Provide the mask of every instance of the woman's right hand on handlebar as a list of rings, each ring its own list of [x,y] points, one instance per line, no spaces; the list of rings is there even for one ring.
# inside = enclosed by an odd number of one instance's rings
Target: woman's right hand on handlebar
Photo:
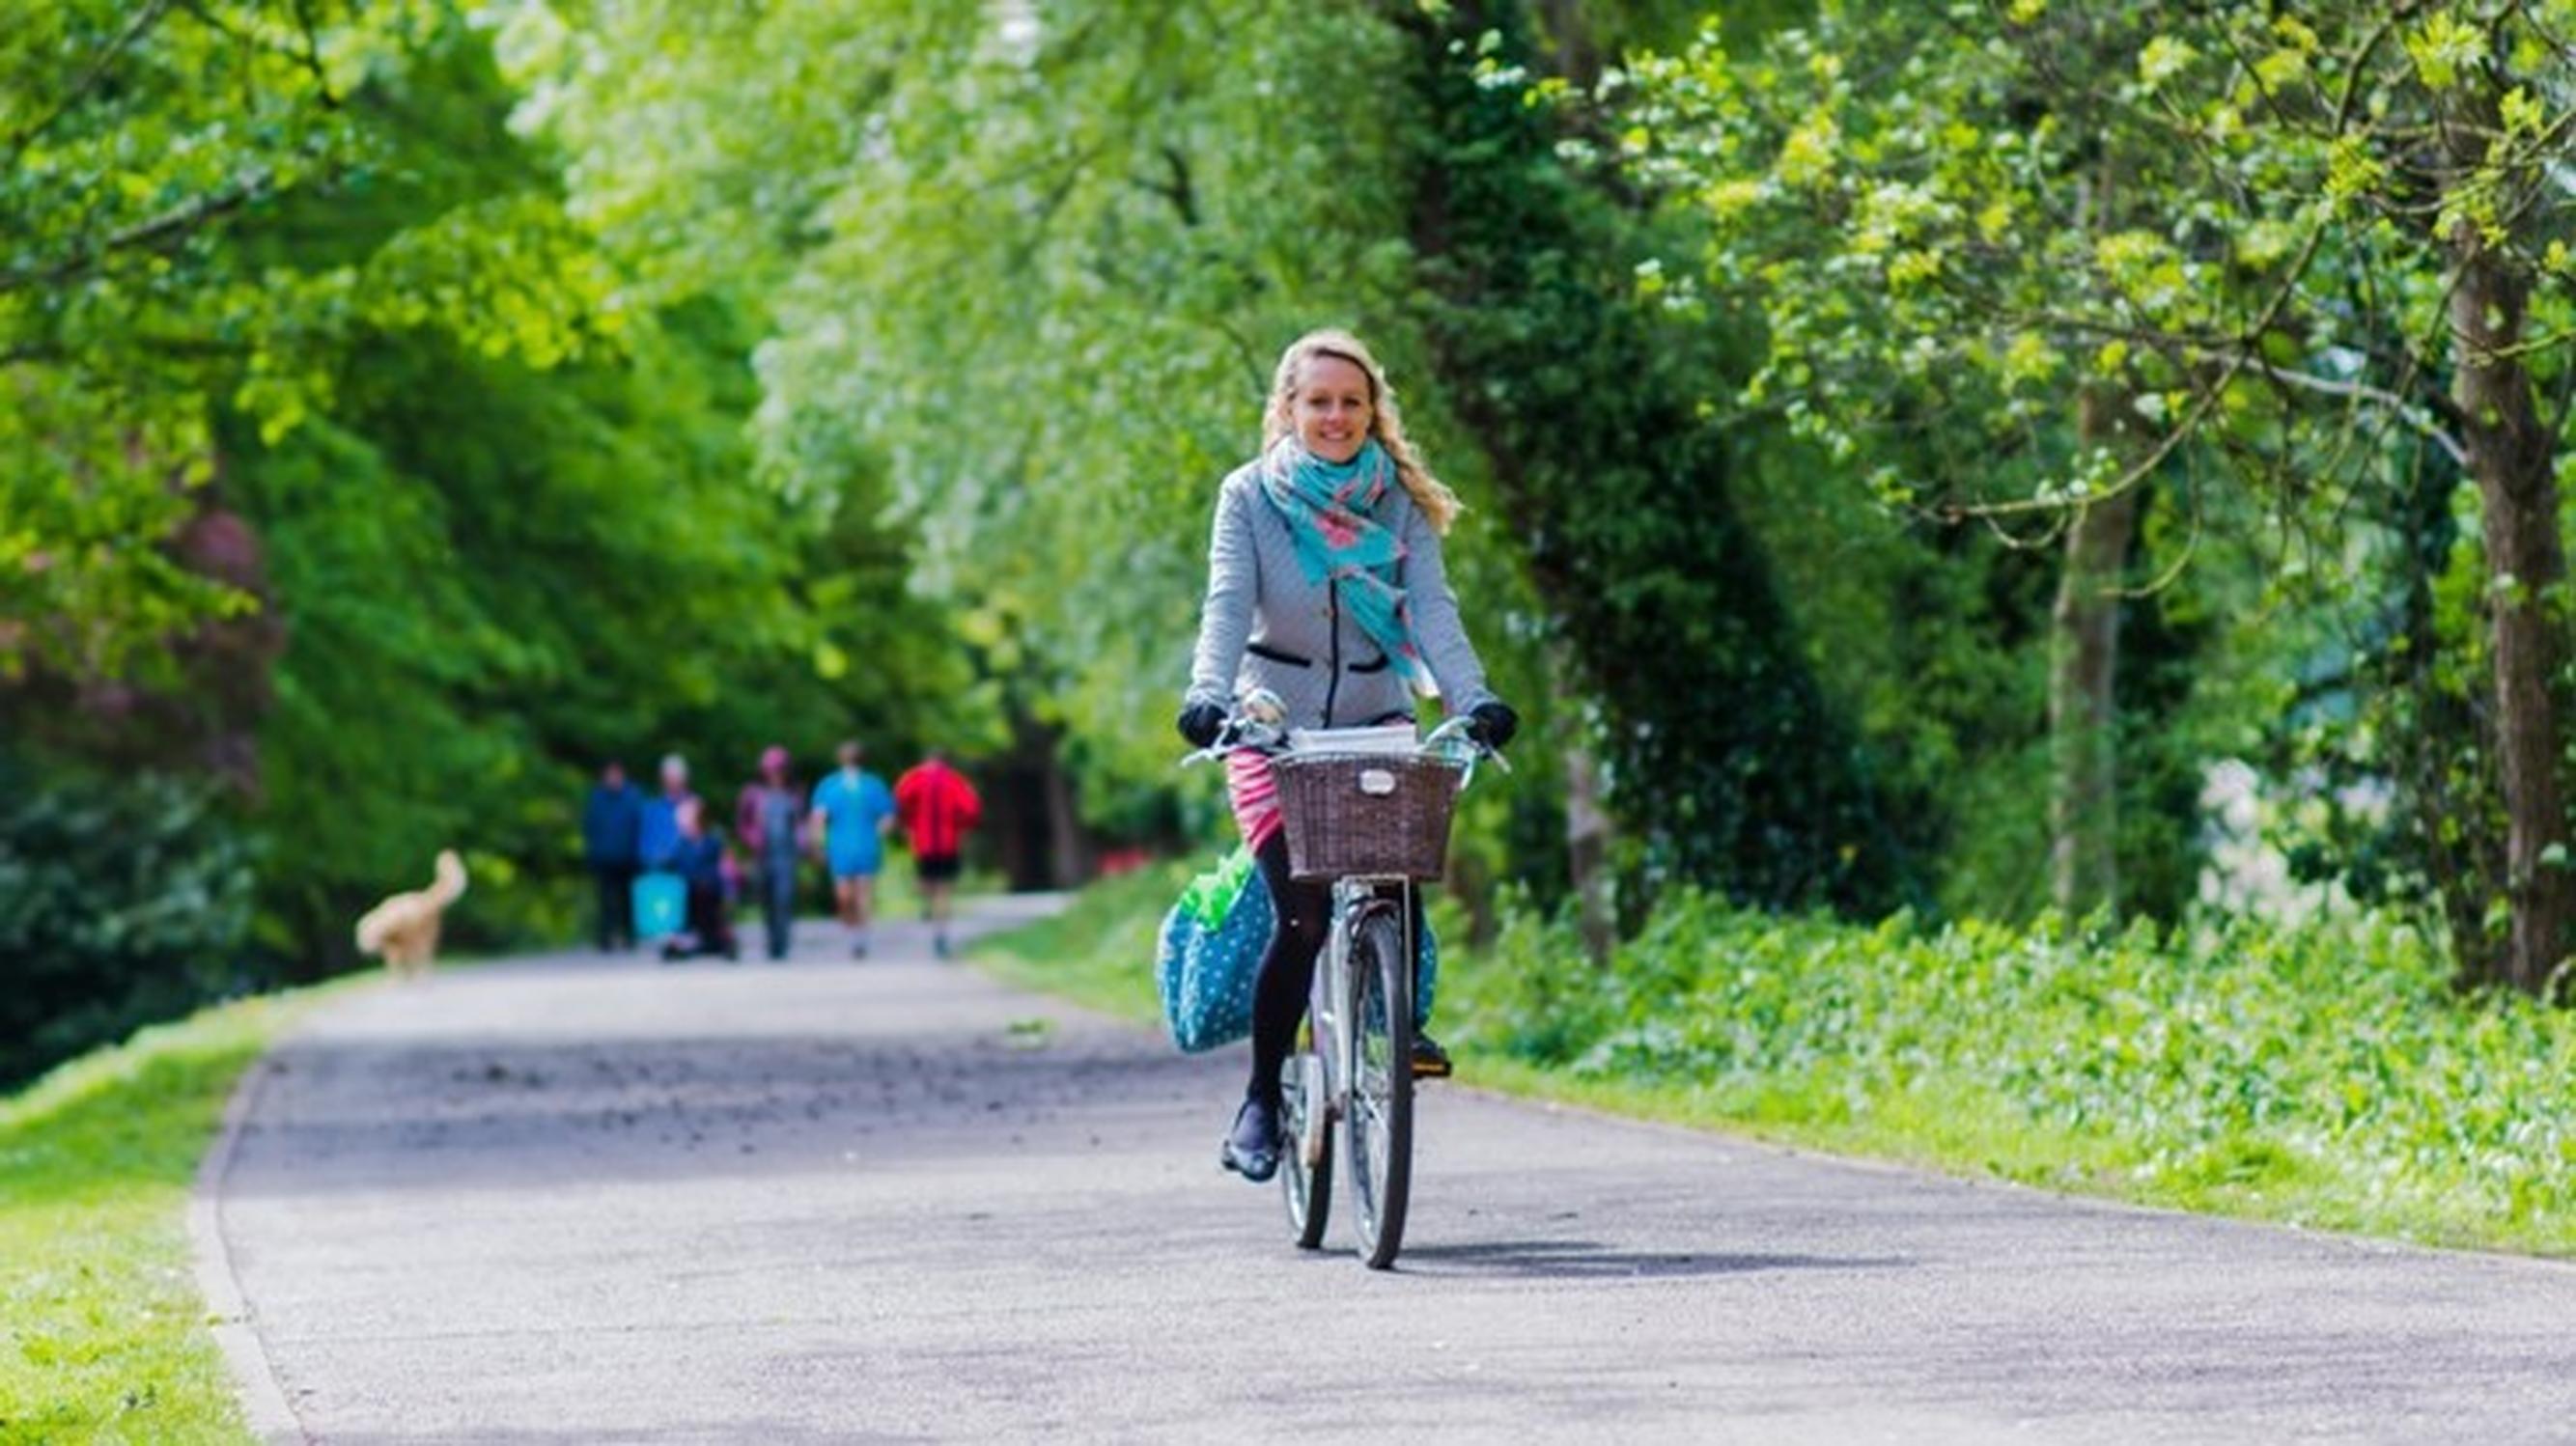
[[[1228,718],[1227,710],[1221,705],[1205,702],[1186,705],[1176,717],[1176,727],[1181,736],[1195,748],[1204,749],[1214,744],[1223,730]]]

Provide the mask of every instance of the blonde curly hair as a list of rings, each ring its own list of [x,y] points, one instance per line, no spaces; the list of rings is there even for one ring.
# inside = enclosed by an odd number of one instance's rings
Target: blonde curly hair
[[[1395,395],[1379,363],[1360,340],[1344,330],[1324,329],[1306,333],[1289,346],[1280,358],[1264,419],[1263,452],[1293,430],[1293,403],[1304,363],[1318,356],[1339,358],[1360,368],[1370,381],[1371,434],[1392,459],[1402,485],[1437,533],[1445,535],[1463,507],[1454,492],[1429,471],[1406,439]]]

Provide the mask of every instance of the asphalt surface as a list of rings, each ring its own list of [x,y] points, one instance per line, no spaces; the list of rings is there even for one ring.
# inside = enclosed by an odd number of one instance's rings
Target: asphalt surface
[[[789,964],[685,965],[571,954],[461,970],[336,1001],[256,1073],[211,1195],[215,1271],[236,1280],[291,1438],[362,1441],[1338,1440],[1828,1442],[2564,1441],[2576,1438],[2576,1268],[2388,1246],[2060,1199],[1432,1089],[1423,1098],[1414,1226],[1399,1271],[1364,1272],[1339,1221],[1328,1252],[1293,1250],[1273,1187],[1247,1187],[1214,1166],[1242,1057],[1179,1058],[1159,1039],[930,959],[917,929],[893,929],[869,963],[843,958],[831,926],[809,924]]]

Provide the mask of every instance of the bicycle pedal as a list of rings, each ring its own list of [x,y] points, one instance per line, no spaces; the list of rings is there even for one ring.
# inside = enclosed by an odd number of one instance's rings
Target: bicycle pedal
[[[1417,1057],[1412,1062],[1411,1074],[1416,1079],[1445,1079],[1454,1075],[1454,1066],[1448,1060],[1429,1060]]]

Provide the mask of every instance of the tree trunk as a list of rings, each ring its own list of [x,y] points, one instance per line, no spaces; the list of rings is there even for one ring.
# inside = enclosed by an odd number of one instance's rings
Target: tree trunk
[[[1616,938],[1614,879],[1610,863],[1613,824],[1603,806],[1599,761],[1587,746],[1578,742],[1568,745],[1564,759],[1567,782],[1566,819],[1570,880],[1576,902],[1578,927],[1588,956],[1595,965],[1607,964]]]
[[[2567,822],[2558,768],[2559,734],[2551,688],[2561,649],[2550,617],[2551,597],[2565,572],[2549,431],[2538,415],[2530,378],[2513,349],[2524,337],[2528,283],[2464,225],[2454,243],[2459,269],[2449,308],[2455,365],[2454,396],[2462,412],[2467,466],[2479,489],[2489,586],[2494,740],[2507,815],[2504,888],[2510,909],[2504,954],[2487,965],[2503,982],[2532,993],[2543,990],[2566,948],[2576,913],[2576,874],[2566,863]]]
[[[1555,53],[1556,71],[1578,91],[1588,92],[1600,82],[1602,70],[1601,56],[1584,13],[1583,0],[1541,0],[1539,11],[1543,30]]]
[[[1078,806],[1076,784],[1063,759],[1061,731],[1049,729],[1047,748],[1042,761],[1046,814],[1050,845],[1051,886],[1061,889],[1077,888],[1090,881],[1095,871],[1091,839],[1082,822]]]
[[[2050,817],[2052,902],[2070,919],[2117,903],[2116,827],[2117,767],[2115,695],[2120,599],[2117,586],[2136,524],[2139,489],[2134,487],[2082,509],[2067,533],[2060,586],[2052,614],[2049,716],[2052,780]],[[2078,437],[2087,448],[2105,442],[2117,429],[2117,399],[2088,391],[2079,401]]]

